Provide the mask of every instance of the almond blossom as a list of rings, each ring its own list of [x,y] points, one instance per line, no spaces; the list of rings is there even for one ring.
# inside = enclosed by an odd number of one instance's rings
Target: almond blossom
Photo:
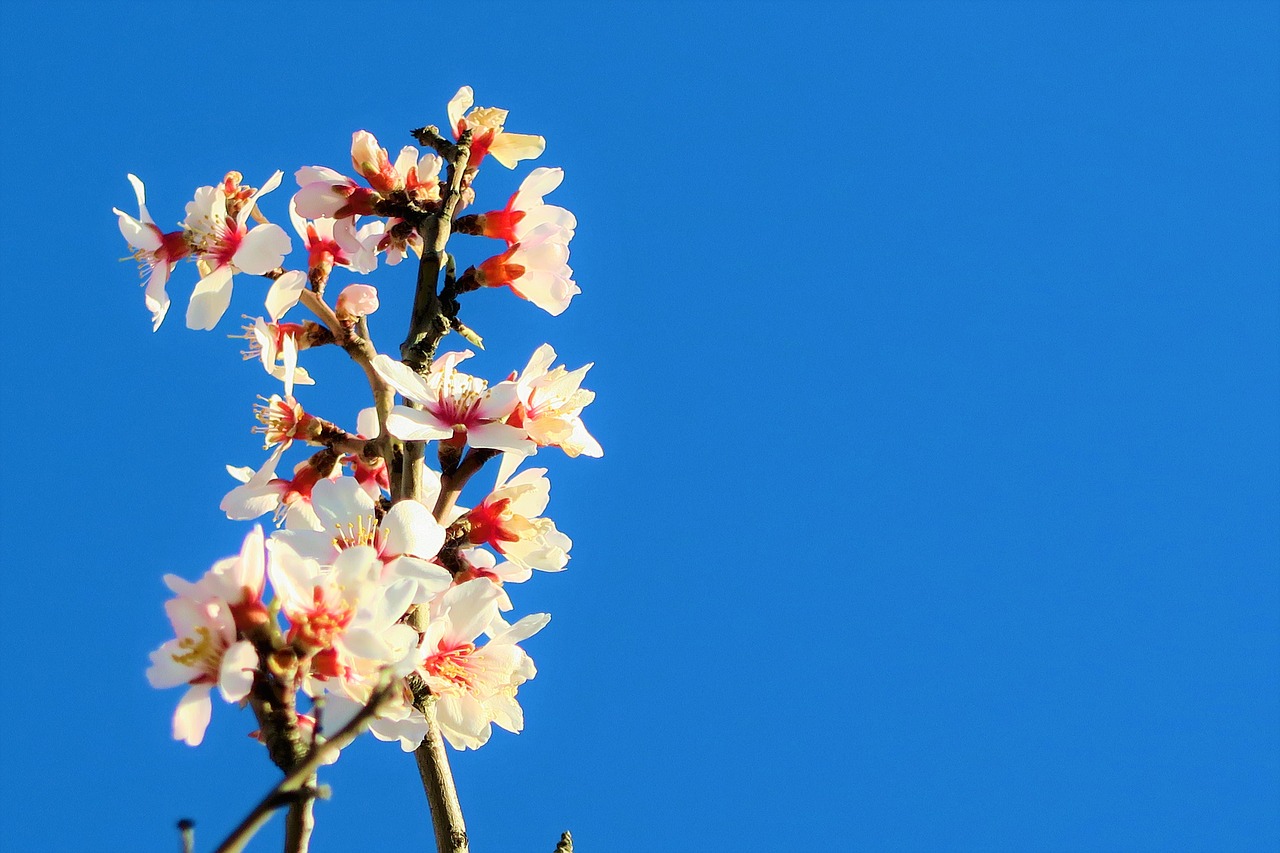
[[[557,226],[564,232],[562,242],[568,243],[576,227],[576,219],[571,212],[561,207],[545,204],[542,199],[561,184],[564,174],[561,168],[538,167],[527,176],[502,210],[491,211],[475,216],[475,227],[481,235],[506,241],[509,247],[526,239],[533,230],[543,225]]]
[[[411,499],[396,502],[379,521],[374,501],[353,477],[319,481],[312,490],[311,506],[320,523],[320,530],[290,529],[276,532],[273,538],[286,543],[299,555],[325,565],[333,563],[342,552],[353,547],[370,547],[383,567],[385,577],[409,578],[418,586],[412,603],[424,603],[451,585],[452,577],[446,569],[429,561],[437,555],[445,541],[445,531],[424,504]],[[435,495],[428,489],[428,497],[433,504]],[[437,477],[434,492],[440,490]]]
[[[505,132],[504,125],[508,114],[508,110],[492,107],[473,107],[474,93],[471,86],[462,86],[448,104],[447,112],[455,138],[460,138],[463,131],[470,129],[472,133],[469,168],[477,168],[488,153],[501,164],[511,170],[521,160],[535,158],[541,155],[545,148],[545,140],[542,136]]]
[[[254,325],[245,327],[244,338],[249,341],[249,349],[245,352],[246,358],[259,358],[267,373],[283,382],[286,397],[292,397],[294,384],[309,385],[316,384],[306,370],[298,365],[298,352],[309,346],[303,325],[291,323],[268,322],[260,317],[255,319]]]
[[[363,275],[372,271],[377,267],[376,247],[381,235],[381,222],[372,222],[357,231],[354,216],[341,219],[319,218],[309,220],[298,213],[296,199],[290,202],[290,218],[295,230],[303,240],[304,248],[308,254],[308,270],[326,279],[335,265],[351,269]]]
[[[468,539],[472,545],[487,544],[518,566],[552,572],[564,570],[572,540],[557,530],[552,519],[540,517],[549,502],[550,482],[545,476],[546,469],[530,468],[505,481],[500,478],[492,493],[466,515],[469,526]]]
[[[189,688],[180,700],[173,719],[173,737],[193,746],[201,743],[212,713],[211,692],[216,685],[226,702],[238,702],[248,694],[258,662],[256,650],[248,640],[237,640],[235,620],[229,605],[221,599],[180,595],[166,603],[165,608],[176,636],[151,654],[147,677],[152,687],[165,688],[186,684]]]
[[[418,651],[418,671],[437,697],[436,714],[445,738],[456,749],[478,748],[489,740],[492,723],[516,734],[523,728],[523,713],[515,697],[519,686],[537,674],[532,659],[516,644],[538,632],[551,620],[548,613],[530,615],[509,626],[498,616],[499,589],[483,577],[450,588],[432,609],[431,618]],[[478,648],[475,641],[486,631],[492,632],[489,641]]]
[[[411,580],[395,577],[384,579],[381,564],[374,549],[363,544],[343,550],[329,567],[299,556],[285,543],[276,540],[272,548],[273,559],[267,571],[288,623],[286,638],[299,654],[310,661],[310,675],[322,680],[358,678],[381,666],[404,664],[402,674],[411,671],[418,638],[412,628],[398,621],[412,602],[417,585]]]
[[[194,201],[188,204],[185,226],[192,234],[203,274],[192,295],[187,312],[187,327],[194,329],[211,330],[225,312],[230,302],[234,274],[244,272],[254,275],[263,275],[279,267],[291,247],[291,240],[280,226],[273,224],[260,224],[251,229],[246,228],[248,220],[262,196],[278,187],[283,173],[277,171],[245,200],[235,199],[239,206],[232,218],[228,211],[228,186],[239,186],[231,177],[218,187],[203,187],[197,190]]]
[[[309,219],[333,218],[338,219],[360,215],[373,215],[376,202],[381,198],[378,193],[368,188],[359,186],[354,180],[326,167],[308,166],[296,170],[295,179],[300,189],[293,197],[292,204],[300,216]]]
[[[432,152],[421,153],[412,146],[403,146],[394,164],[390,160],[387,150],[380,146],[372,133],[362,130],[353,134],[351,154],[354,168],[376,190],[382,193],[405,192],[415,203],[424,204],[440,201],[439,174],[442,164],[441,159]]]
[[[539,447],[559,447],[571,458],[579,456],[600,457],[604,454],[599,443],[587,430],[581,418],[582,410],[595,399],[594,392],[580,387],[592,363],[568,372],[563,365],[547,370],[557,356],[550,344],[543,344],[537,349],[516,381],[519,401],[507,423],[524,428],[530,437]]]
[[[482,287],[508,286],[517,296],[531,302],[554,316],[561,314],[568,306],[573,297],[582,291],[572,279],[572,270],[567,264],[569,253],[567,242],[572,233],[551,222],[545,222],[527,233],[523,241],[514,245],[502,254],[489,258],[472,271],[476,285]]]
[[[172,270],[180,260],[189,255],[191,250],[186,231],[162,232],[154,223],[145,205],[145,189],[142,181],[130,173],[127,177],[134,188],[139,208],[139,216],[135,218],[114,207],[121,233],[135,252],[134,257],[148,270],[145,284],[144,303],[152,315],[153,331],[158,330],[171,304],[165,288]]]
[[[435,359],[426,377],[382,353],[371,360],[375,370],[394,389],[408,400],[422,407],[417,409],[402,405],[395,406],[387,418],[387,429],[393,435],[404,440],[464,439],[474,447],[508,450],[528,454],[535,448],[522,430],[501,422],[516,408],[516,384],[507,381],[491,387],[485,380],[462,373],[456,369],[457,362],[474,355],[470,350],[443,354]]]
[[[322,530],[323,526],[312,506],[312,492],[319,481],[340,476],[341,469],[335,456],[326,451],[296,465],[293,478],[287,479],[276,476],[276,468],[284,448],[281,443],[258,471],[248,468],[227,466],[228,473],[242,484],[226,494],[220,503],[220,508],[232,520],[249,520],[271,512],[290,529]]]

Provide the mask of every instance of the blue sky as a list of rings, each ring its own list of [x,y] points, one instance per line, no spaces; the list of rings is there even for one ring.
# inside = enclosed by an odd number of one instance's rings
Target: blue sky
[[[498,379],[548,340],[571,366],[594,360],[587,422],[607,450],[601,461],[552,458],[552,517],[575,541],[570,570],[515,589],[517,612],[552,611],[552,626],[526,644],[541,672],[520,691],[528,727],[453,759],[475,850],[549,850],[566,827],[586,850],[1272,850],[1280,843],[1280,14],[1274,4],[469,4],[463,14],[341,4],[44,5],[6,6],[1,53],[8,175],[0,222],[11,306],[4,344],[12,471],[4,491],[9,547],[3,834],[10,850],[167,849],[177,817],[194,817],[205,850],[274,782],[247,715],[219,706],[205,744],[194,751],[167,737],[177,693],[146,686],[146,654],[168,636],[161,574],[195,576],[236,549],[245,529],[218,513],[227,464],[257,465],[261,444],[247,432],[253,397],[276,389],[223,335],[182,329],[180,308],[195,274],[179,272],[172,318],[154,336],[110,208],[133,206],[127,171],[143,177],[157,221],[176,222],[193,189],[238,168],[250,183],[313,162],[345,169],[351,131],[365,128],[398,147],[416,125],[445,122],[445,103],[461,84],[510,111],[509,129],[548,137],[541,165],[563,166],[568,177],[553,198],[578,214],[572,262],[583,292],[559,319],[497,293],[475,293],[463,315],[487,340],[475,370]],[[335,799],[319,805],[315,852],[429,845],[429,829],[411,758],[373,741],[355,746],[327,775]],[[358,373],[334,353],[317,353],[309,403],[336,415],[365,405]],[[385,349],[402,335],[413,271],[405,266],[369,276],[384,298],[373,332]],[[478,184],[483,206],[499,206],[523,175],[487,165]],[[239,285],[231,316],[261,304],[251,282]],[[284,222],[285,191],[264,206]]]

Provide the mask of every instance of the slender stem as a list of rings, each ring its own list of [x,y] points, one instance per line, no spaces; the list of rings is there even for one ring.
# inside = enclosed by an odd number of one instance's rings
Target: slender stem
[[[314,827],[314,796],[306,796],[291,802],[286,818],[284,853],[306,853]],[[313,774],[304,784],[302,790],[316,790],[317,777]]]
[[[429,701],[424,711],[428,722],[428,732],[422,743],[415,752],[415,756],[433,819],[433,825],[438,853],[467,853],[469,846],[463,817],[440,728],[437,721],[434,701]]]
[[[437,520],[443,522],[453,508],[464,487],[472,476],[479,471],[486,462],[498,455],[500,451],[472,447],[467,451],[466,455],[453,473],[442,476],[440,493],[433,513]]]
[[[312,787],[317,769],[329,758],[348,745],[368,727],[398,686],[388,673],[384,673],[380,683],[375,689],[369,701],[349,723],[313,750],[270,791],[213,853],[239,853],[253,836],[279,808],[305,800],[312,800],[325,792]]]

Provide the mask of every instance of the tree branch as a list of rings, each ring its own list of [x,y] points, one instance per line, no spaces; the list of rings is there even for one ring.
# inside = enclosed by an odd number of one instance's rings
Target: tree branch
[[[450,144],[447,150],[448,182],[439,213],[425,215],[417,226],[423,242],[409,332],[401,346],[401,359],[414,370],[424,370],[429,366],[441,338],[451,329],[451,318],[443,311],[438,289],[439,275],[446,256],[444,250],[451,232],[453,215],[461,197],[466,169],[470,157],[471,131],[466,129],[456,144]],[[414,133],[431,131],[435,128],[424,128]]]
[[[452,775],[442,735],[436,716],[435,701],[431,698],[424,705],[423,710],[428,723],[428,733],[414,753],[430,808],[438,853],[468,853],[469,845],[465,824]]]
[[[366,729],[392,695],[396,686],[389,672],[384,672],[380,682],[365,705],[350,722],[323,743],[318,745],[264,797],[218,848],[214,853],[238,853],[278,808],[328,795],[325,789],[312,787],[317,769],[330,757],[344,748]]]

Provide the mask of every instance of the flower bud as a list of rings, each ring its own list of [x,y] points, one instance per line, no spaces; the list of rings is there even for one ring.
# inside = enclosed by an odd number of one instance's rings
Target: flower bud
[[[358,318],[375,312],[379,308],[379,303],[376,289],[372,286],[364,284],[352,284],[343,289],[337,300],[336,307],[336,312],[341,319]]]

